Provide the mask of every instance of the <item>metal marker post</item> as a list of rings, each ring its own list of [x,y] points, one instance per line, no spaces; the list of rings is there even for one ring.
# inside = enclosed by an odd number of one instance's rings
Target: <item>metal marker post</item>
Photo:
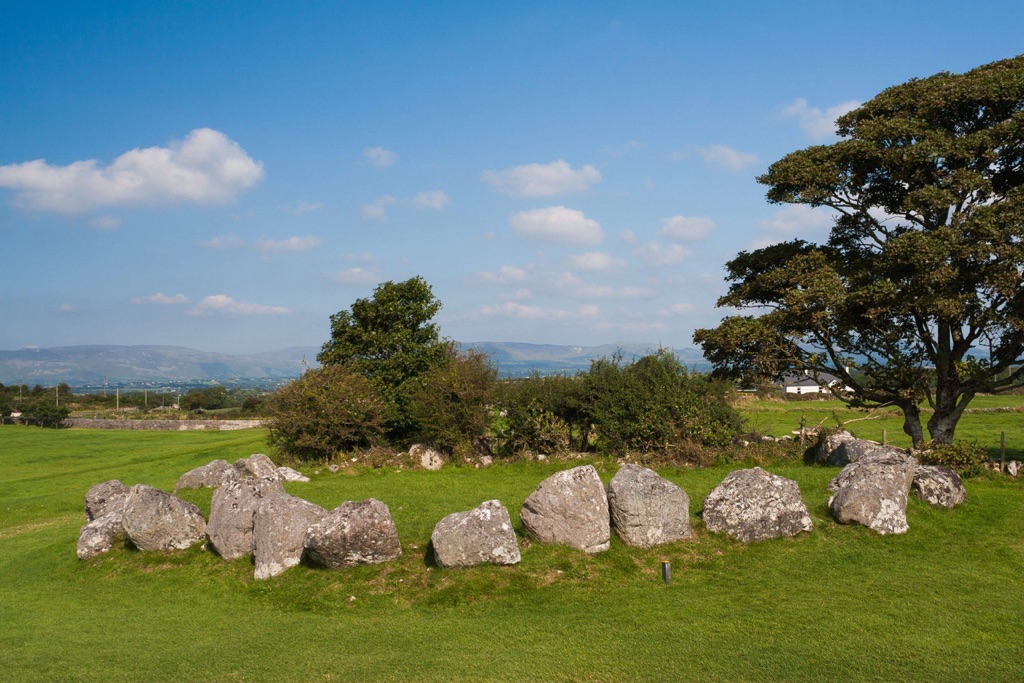
[[[671,580],[671,565],[669,561],[662,561],[662,575],[664,583],[668,584]]]

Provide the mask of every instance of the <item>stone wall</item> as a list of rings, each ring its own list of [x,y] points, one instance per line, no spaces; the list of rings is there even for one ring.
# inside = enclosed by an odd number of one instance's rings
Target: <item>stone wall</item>
[[[203,430],[226,431],[262,427],[265,421],[260,420],[124,420],[80,418],[72,418],[64,421],[64,426],[76,428],[126,430],[186,431],[197,430]]]

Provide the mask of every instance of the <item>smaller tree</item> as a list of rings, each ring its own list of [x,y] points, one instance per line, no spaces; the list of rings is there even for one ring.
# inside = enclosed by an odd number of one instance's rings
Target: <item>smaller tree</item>
[[[385,406],[368,380],[346,366],[337,365],[308,370],[301,378],[278,389],[269,399],[268,443],[299,460],[327,460],[340,452],[373,445],[382,436]]]
[[[490,402],[498,372],[491,363],[488,355],[474,350],[458,352],[451,348],[448,362],[433,368],[426,372],[412,394],[410,402],[410,412],[416,423],[417,438],[455,455],[468,455],[472,452],[474,439],[485,435],[491,416]]]

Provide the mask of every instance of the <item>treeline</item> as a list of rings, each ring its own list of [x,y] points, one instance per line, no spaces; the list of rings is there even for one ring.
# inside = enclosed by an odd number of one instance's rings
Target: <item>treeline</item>
[[[478,454],[511,455],[527,452],[550,454],[568,451],[606,453],[648,452],[681,453],[695,446],[725,445],[740,431],[741,419],[728,402],[731,387],[690,371],[667,349],[627,363],[620,355],[594,361],[588,370],[571,376],[539,376],[501,381],[488,356],[475,351],[460,351],[452,341],[441,339],[436,325],[430,322],[440,306],[427,283],[418,277],[401,283],[388,282],[378,286],[371,299],[358,299],[351,308],[331,316],[332,336],[317,358],[321,366],[274,393],[268,400],[270,443],[280,451],[301,460],[330,460],[340,453],[379,446],[401,448],[420,441],[461,460]]]

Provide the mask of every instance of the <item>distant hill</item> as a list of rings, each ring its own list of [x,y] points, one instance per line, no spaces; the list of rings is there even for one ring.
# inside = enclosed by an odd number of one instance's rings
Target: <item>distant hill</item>
[[[184,347],[92,345],[0,351],[0,383],[52,386],[63,382],[75,387],[103,385],[105,379],[110,385],[152,382],[199,382],[237,380],[280,380],[300,376],[306,365],[315,366],[319,347],[296,347],[249,355],[212,353]],[[480,350],[492,356],[501,376],[524,376],[535,370],[543,374],[572,372],[589,367],[591,359],[612,355],[619,349],[626,361],[657,351],[657,344],[627,342],[590,347],[530,344],[511,342],[470,342],[460,346]],[[675,350],[683,362],[702,370],[708,367],[696,348]]]

